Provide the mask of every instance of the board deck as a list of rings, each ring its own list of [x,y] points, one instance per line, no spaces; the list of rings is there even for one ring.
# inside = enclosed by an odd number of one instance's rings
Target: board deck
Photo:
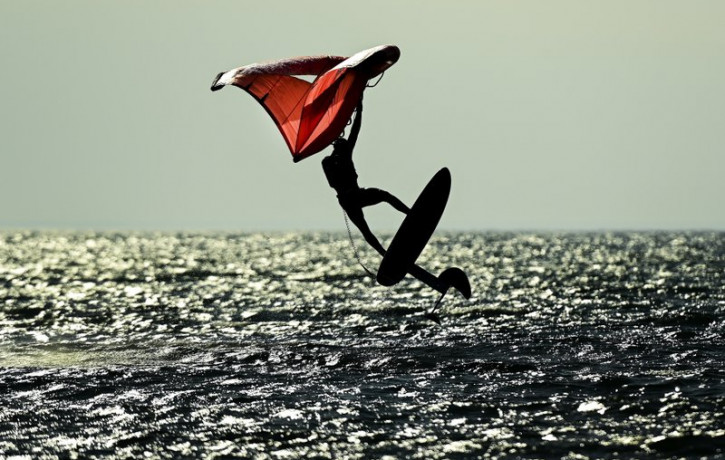
[[[400,282],[415,265],[417,259],[425,247],[436,228],[445,209],[450,192],[451,182],[450,170],[443,168],[436,173],[423,190],[415,202],[393,238],[383,258],[377,273],[377,282],[384,286],[391,286]]]

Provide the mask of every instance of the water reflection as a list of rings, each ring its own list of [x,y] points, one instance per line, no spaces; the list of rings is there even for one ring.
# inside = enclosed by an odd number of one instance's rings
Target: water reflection
[[[363,277],[344,235],[132,234],[127,233],[0,233],[0,428],[0,455],[205,457],[209,456],[359,458],[575,457],[724,455],[725,431],[723,368],[725,239],[722,234],[451,234],[438,236],[420,263],[428,267],[458,265],[470,274],[475,296],[470,302],[451,294],[444,300],[441,328],[422,317],[437,296],[413,280],[388,290]]]

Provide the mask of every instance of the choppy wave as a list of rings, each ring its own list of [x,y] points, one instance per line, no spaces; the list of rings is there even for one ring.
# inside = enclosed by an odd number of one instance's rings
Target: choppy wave
[[[435,272],[455,264],[469,273],[475,295],[470,301],[450,293],[443,302],[441,327],[422,316],[439,296],[413,279],[389,289],[378,286],[360,269],[344,234],[190,234],[7,232],[0,236],[0,457],[138,457],[371,458],[493,458],[724,457],[725,453],[725,234],[719,233],[602,233],[580,234],[471,233],[438,235],[422,255],[421,264]],[[375,253],[363,251],[362,261],[374,268]]]

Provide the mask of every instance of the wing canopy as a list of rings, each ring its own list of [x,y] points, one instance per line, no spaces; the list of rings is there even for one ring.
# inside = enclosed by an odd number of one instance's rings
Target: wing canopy
[[[399,50],[390,44],[358,53],[350,58],[335,56],[310,56],[286,59],[259,64],[252,64],[219,74],[212,85],[212,90],[217,90],[229,84],[239,87],[254,97],[266,110],[275,122],[284,138],[295,162],[321,151],[340,135],[361,97],[368,80],[381,73],[398,59]],[[310,75],[316,77],[312,83],[300,78],[295,75]]]

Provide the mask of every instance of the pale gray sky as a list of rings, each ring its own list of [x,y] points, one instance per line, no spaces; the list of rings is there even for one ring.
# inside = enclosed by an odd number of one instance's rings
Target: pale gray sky
[[[53,1],[0,1],[0,124],[0,228],[301,230],[305,229],[344,230],[344,222],[332,190],[327,185],[319,163],[327,150],[295,165],[273,122],[249,95],[233,87],[213,94],[208,89],[216,73],[252,62],[308,54],[349,54],[387,42],[400,47],[402,55],[377,87],[366,91],[366,110],[355,157],[361,185],[383,187],[410,204],[428,180],[442,165],[451,168],[454,188],[440,227],[448,229],[725,229],[725,154],[725,1],[709,1],[387,1],[344,2],[334,1]],[[373,229],[393,230],[401,219],[393,210],[368,210]]]

